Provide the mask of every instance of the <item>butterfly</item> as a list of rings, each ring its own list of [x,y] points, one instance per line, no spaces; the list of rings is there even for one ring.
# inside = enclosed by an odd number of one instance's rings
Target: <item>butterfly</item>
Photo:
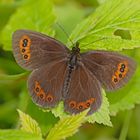
[[[136,63],[133,59],[115,52],[103,51],[91,51],[83,53],[80,53],[79,43],[76,43],[72,48],[72,50],[70,50],[63,44],[57,40],[44,34],[32,31],[26,30],[18,30],[13,33],[12,41],[13,53],[17,63],[24,69],[32,71],[28,79],[28,85],[29,93],[34,103],[41,107],[46,108],[51,108],[57,106],[60,101],[64,101],[64,107],[65,111],[71,114],[76,114],[90,107],[88,114],[91,114],[95,112],[100,108],[102,101],[101,89],[103,88],[108,91],[112,91],[120,88],[126,84],[135,71],[136,67]]]

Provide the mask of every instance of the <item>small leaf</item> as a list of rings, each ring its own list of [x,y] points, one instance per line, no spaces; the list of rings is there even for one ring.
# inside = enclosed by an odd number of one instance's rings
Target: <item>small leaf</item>
[[[80,113],[81,114],[74,115],[67,117],[61,119],[54,127],[54,128],[51,129],[49,135],[48,133],[48,138],[47,136],[46,140],[58,140],[65,139],[67,137],[71,136],[75,133],[76,133],[78,129],[81,125],[84,121],[85,123],[85,116],[88,114],[86,113],[90,110],[86,110]]]
[[[109,103],[107,98],[106,95],[105,91],[103,90],[102,94],[103,98],[102,104],[100,109],[92,115],[87,117],[86,120],[91,123],[97,122],[97,123],[101,124],[101,123],[108,126],[112,126],[112,122],[111,124],[109,113],[110,115],[109,108]]]
[[[55,116],[56,117],[60,117],[60,118],[64,117],[69,116],[65,111],[64,113],[64,104],[62,100],[58,105],[57,107],[51,109],[51,111]]]
[[[11,44],[12,34],[15,30],[20,29],[28,29],[38,31],[43,33],[47,33],[49,35],[54,35],[54,32],[51,27],[54,22],[55,18],[54,13],[53,15],[52,5],[50,1],[48,0],[37,0],[35,1],[31,0],[27,2],[29,3],[24,3],[24,5],[18,8],[16,12],[12,15],[10,20],[8,24],[6,25],[1,34],[1,38],[2,42],[4,45],[4,49],[7,50],[11,50]]]
[[[99,6],[93,14],[92,14],[86,19],[78,25],[72,33],[70,38],[72,39],[74,43],[78,41],[79,43],[80,41],[80,49],[83,50],[99,49],[106,50],[115,50],[130,49],[138,47],[140,47],[140,10],[139,6],[140,4],[140,0],[108,0],[100,6]],[[125,30],[129,31],[130,37],[131,38],[125,39],[120,36],[115,35],[116,30],[120,30],[118,29],[122,30],[127,31]]]
[[[26,132],[38,135],[39,136],[43,135],[41,133],[41,129],[39,127],[37,122],[28,115],[19,110],[18,111],[20,117],[21,127],[22,131],[23,130]]]
[[[42,140],[42,138],[40,136],[33,134],[25,132],[21,130],[10,129],[12,130],[0,130],[0,140]]]
[[[10,75],[0,74],[0,83],[8,83],[16,81],[14,80],[19,80],[23,78],[23,79],[27,76],[28,72],[26,73],[25,73],[14,75]]]
[[[0,31],[1,31],[8,21],[10,17],[15,11],[17,7],[18,6],[14,3],[8,1],[2,2],[4,1],[0,1],[0,22],[1,20],[0,25]]]

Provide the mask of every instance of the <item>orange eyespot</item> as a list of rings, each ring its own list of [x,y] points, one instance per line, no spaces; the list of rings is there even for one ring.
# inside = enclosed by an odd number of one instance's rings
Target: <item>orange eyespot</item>
[[[88,100],[85,102],[85,108],[89,108],[91,105],[95,100],[95,98],[92,98]]]
[[[28,55],[26,54],[24,55],[23,56],[23,57],[25,60],[28,59]]]
[[[128,65],[127,61],[122,61],[124,62],[120,62],[118,65],[118,69],[123,68],[124,68]]]
[[[29,48],[21,47],[20,50],[21,54],[24,55],[28,53],[30,54],[30,49]]]
[[[43,90],[42,90],[38,93],[37,94],[37,95],[40,99],[45,100],[46,95],[45,94]]]
[[[19,44],[20,48],[24,47],[25,49],[26,47],[29,48],[31,44],[31,39],[26,35],[25,35],[21,37],[23,38],[20,39],[20,43]]]
[[[40,92],[41,90],[41,86],[40,88],[39,82],[35,81],[35,85],[34,90],[36,94]]]
[[[23,59],[25,60],[29,60],[30,58],[30,53],[27,53],[23,55]]]
[[[52,102],[54,98],[53,97],[53,96],[49,94],[49,96],[48,94],[46,98],[47,102]]]
[[[113,75],[112,78],[112,82],[116,84],[116,82],[117,84],[119,80],[118,80],[117,76]]]
[[[126,61],[122,61],[124,62],[120,62],[118,65],[118,71],[123,72],[128,68],[128,62]]]
[[[84,103],[82,102],[81,102],[77,104],[77,109],[79,110],[86,109],[84,107]]]
[[[45,99],[45,95],[41,93],[40,95],[39,93],[39,97],[42,99]]]
[[[118,76],[120,79],[124,76],[120,73],[119,72]]]
[[[76,102],[74,101],[70,101],[69,104],[70,109],[71,108],[75,108],[76,106]]]
[[[126,73],[127,75],[128,69],[128,62],[126,61],[122,61],[124,62],[120,62],[118,65],[118,72],[120,73],[119,78],[122,77],[122,78],[125,77]]]
[[[125,70],[124,68],[123,68],[121,68],[119,69],[122,74]]]
[[[38,81],[35,81],[35,84],[34,91],[39,98],[43,100],[45,100],[46,96],[46,95],[44,91],[41,87]]]
[[[121,62],[119,63],[116,71],[112,77],[112,81],[114,84],[118,83],[121,79],[125,77],[128,71],[128,62],[126,61]]]
[[[38,92],[36,93],[40,92],[40,87],[38,86],[36,87],[35,88],[35,92]]]
[[[23,55],[26,51],[26,49],[24,48],[23,49],[22,47],[21,52]]]
[[[86,102],[86,108],[89,108],[91,104],[90,102]]]
[[[31,39],[26,35],[22,36],[22,37],[19,43],[20,51],[23,56],[24,61],[25,60],[29,60],[30,58],[30,53]]]

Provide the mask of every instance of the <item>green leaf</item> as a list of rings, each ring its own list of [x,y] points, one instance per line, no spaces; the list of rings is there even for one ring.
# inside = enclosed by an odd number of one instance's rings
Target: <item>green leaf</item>
[[[17,6],[14,4],[8,2],[8,1],[3,3],[3,2],[0,1],[0,22],[1,20],[0,25],[0,32],[2,28],[3,30],[3,28],[8,21],[10,17],[15,11]]]
[[[86,118],[88,122],[92,123],[96,122],[100,124],[102,123],[103,124],[108,126],[112,126],[112,124],[110,120],[109,104],[108,99],[107,99],[105,91],[103,89],[102,93],[103,99],[102,104],[100,109],[92,115],[87,117],[88,118]]]
[[[49,0],[35,0],[37,1],[30,0],[29,2],[24,4],[23,6],[19,7],[15,13],[15,14],[12,15],[10,20],[9,22],[3,30],[1,36],[2,43],[4,44],[4,49],[7,50],[11,50],[11,44],[12,34],[15,30],[20,29],[28,29],[38,31],[43,33],[47,33],[49,35],[54,35],[54,32],[51,27],[54,22],[55,18],[54,14],[53,13],[52,5]]]
[[[10,83],[16,81],[16,80],[25,79],[26,75],[27,77],[28,72],[24,73],[15,75],[12,75],[0,74],[0,83],[3,83],[1,84],[6,83]]]
[[[45,139],[48,140],[58,140],[65,139],[67,137],[71,136],[78,131],[78,129],[85,120],[85,116],[88,114],[86,113],[90,110],[86,110],[80,113],[81,114],[74,115],[67,117],[61,119],[50,131],[47,138]]]
[[[74,43],[78,41],[79,43],[80,41],[80,46],[81,50],[97,49],[106,50],[114,50],[131,49],[135,47],[139,47],[140,45],[140,10],[139,6],[140,4],[140,0],[107,0],[107,1],[97,8],[95,12],[82,22],[78,25],[72,33],[70,38],[72,39]],[[124,39],[124,37],[120,34],[119,36],[115,34],[117,30],[121,30],[125,32],[129,32],[130,36],[130,38]],[[69,41],[68,44],[70,44]]]
[[[37,122],[28,115],[19,110],[18,111],[20,117],[21,127],[22,131],[23,130],[26,132],[34,134],[39,136],[43,135],[41,133],[41,129],[39,127]]]
[[[13,129],[9,130],[0,130],[0,140],[42,140],[42,138],[40,136],[33,134],[28,133],[21,130],[16,130]]]

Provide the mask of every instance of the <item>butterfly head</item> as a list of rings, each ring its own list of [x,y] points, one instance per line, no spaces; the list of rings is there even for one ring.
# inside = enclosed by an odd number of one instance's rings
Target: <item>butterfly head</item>
[[[72,53],[77,54],[79,54],[80,53],[79,42],[76,42],[72,49]]]

